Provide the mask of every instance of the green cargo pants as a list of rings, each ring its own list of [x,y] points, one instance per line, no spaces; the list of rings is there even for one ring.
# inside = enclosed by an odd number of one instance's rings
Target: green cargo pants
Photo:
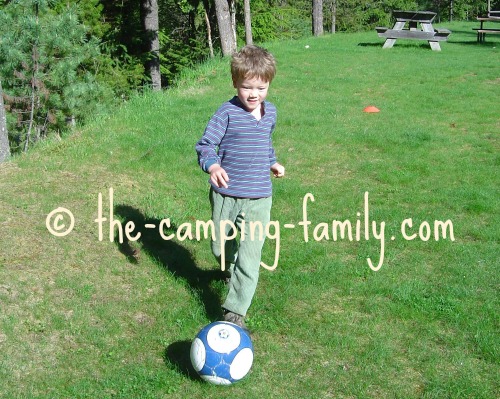
[[[211,189],[210,194],[210,201],[212,209],[212,220],[214,224],[215,240],[211,241],[211,250],[220,264],[223,250],[225,262],[224,269],[230,271],[231,275],[228,294],[222,306],[227,310],[245,316],[254,296],[258,282],[262,250],[265,239],[265,228],[270,220],[270,213],[272,202],[272,197],[252,199],[246,198],[238,198],[222,195]],[[228,239],[221,243],[221,223],[224,230],[224,237],[231,237],[235,234],[240,233],[234,238]],[[233,225],[237,230],[237,232],[232,231]],[[230,221],[232,225],[225,221]]]

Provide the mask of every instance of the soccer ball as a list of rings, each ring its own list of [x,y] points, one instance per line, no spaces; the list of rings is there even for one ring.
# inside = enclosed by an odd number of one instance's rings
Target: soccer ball
[[[247,375],[253,363],[253,347],[252,342],[249,336],[242,328],[235,324],[222,321],[217,321],[202,328],[193,341],[191,347],[190,355],[192,364],[194,368],[204,380],[217,385],[228,385],[237,382]]]

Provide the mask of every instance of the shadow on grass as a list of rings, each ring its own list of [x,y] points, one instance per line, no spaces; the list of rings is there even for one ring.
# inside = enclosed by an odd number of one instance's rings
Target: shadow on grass
[[[418,43],[417,41],[413,40],[411,41],[404,41],[396,42],[393,47],[394,48],[398,47],[401,48],[420,48],[428,50],[431,48],[426,40],[425,43]],[[378,47],[382,49],[384,45],[384,42],[363,42],[358,44],[359,47]],[[388,49],[384,49],[385,50],[390,50]]]
[[[123,220],[122,224],[124,228],[127,222],[132,221],[135,227],[131,235],[136,236],[140,232],[140,238],[135,242],[128,242],[124,234],[123,243],[116,241],[119,249],[132,263],[138,263],[143,253],[153,258],[176,278],[186,282],[194,298],[204,307],[207,318],[214,321],[220,319],[222,315],[220,296],[218,292],[211,287],[211,283],[216,280],[221,280],[225,277],[220,269],[208,270],[200,269],[187,249],[173,240],[165,240],[160,236],[158,228],[162,220],[155,218],[148,218],[135,208],[127,205],[116,205],[113,213]],[[191,378],[198,377],[190,362],[190,341],[180,341],[170,344],[165,351],[165,362],[178,367],[179,371]],[[174,224],[169,229],[164,231],[165,235],[175,234],[177,228]],[[155,226],[155,228],[146,228],[147,225]]]
[[[221,269],[207,270],[200,269],[196,264],[189,250],[173,240],[164,240],[160,235],[158,229],[161,219],[145,217],[139,210],[127,205],[117,205],[114,213],[125,220],[124,224],[131,220],[135,226],[133,232],[134,236],[140,233],[140,239],[133,243],[129,243],[124,237],[123,243],[116,242],[120,250],[132,263],[137,263],[141,254],[145,253],[156,260],[176,278],[182,280],[187,283],[193,296],[205,307],[205,313],[210,320],[219,319],[222,315],[220,296],[211,286],[211,282],[225,278]],[[177,228],[174,224],[169,229],[164,231],[165,235],[175,234]],[[148,224],[156,228],[145,228]]]
[[[473,40],[475,41],[451,41],[448,43],[453,44],[469,46],[486,47],[494,47],[499,45],[498,41],[496,42],[492,41],[488,42],[489,41],[481,42],[477,42],[477,40]]]
[[[358,43],[358,46],[363,47],[378,47],[382,48],[382,47],[384,43],[382,42],[373,42],[367,43],[369,42],[365,42],[361,43]]]
[[[190,356],[191,341],[185,340],[173,343],[166,348],[164,356],[165,362],[172,364],[175,367],[183,374],[193,380],[203,381],[199,375],[194,369],[191,363]]]
[[[477,35],[476,31],[472,30],[474,29],[468,30],[459,29],[455,29],[450,32],[452,32],[448,38],[450,38],[449,39],[453,37],[452,35],[454,34],[456,35],[458,34],[470,36],[475,38]]]

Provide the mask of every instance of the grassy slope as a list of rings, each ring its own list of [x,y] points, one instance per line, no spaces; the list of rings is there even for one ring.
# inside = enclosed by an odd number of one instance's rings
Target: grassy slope
[[[375,33],[346,34],[268,45],[279,61],[279,73],[269,96],[280,112],[275,144],[281,162],[287,167],[287,178],[275,181],[273,220],[297,224],[302,218],[302,198],[312,192],[316,202],[308,204],[310,225],[309,242],[304,242],[302,229],[282,230],[278,267],[275,272],[264,271],[248,322],[255,334],[255,361],[250,378],[231,388],[214,387],[198,381],[189,369],[189,342],[201,326],[218,317],[218,303],[223,293],[206,240],[164,241],[153,231],[144,231],[135,248],[143,248],[139,262],[130,257],[126,246],[109,240],[109,228],[105,224],[103,241],[98,241],[98,193],[102,194],[104,216],[110,217],[109,188],[114,188],[113,217],[140,225],[170,217],[173,225],[209,219],[206,177],[197,168],[193,147],[213,111],[233,94],[225,62],[212,62],[186,78],[178,89],[133,99],[112,115],[59,142],[46,142],[27,155],[0,166],[0,351],[0,398],[97,397],[101,398],[220,397],[281,398],[292,393],[294,397],[377,398],[491,398],[499,393],[498,213],[499,209],[498,143],[499,38],[492,36],[485,45],[477,45],[471,24],[451,24],[452,35],[439,54],[423,43],[399,41],[392,50],[383,50]],[[314,240],[312,234],[316,225],[338,220],[364,223],[364,192],[369,192],[369,221],[386,222],[385,260],[379,272],[370,271],[365,258],[379,259],[380,243],[376,238],[353,240]],[[452,220],[456,240],[403,240],[399,228],[400,222],[412,217],[414,234],[423,221]],[[73,211],[76,226],[70,235],[60,238],[50,235],[45,226],[46,214],[60,205]],[[264,260],[271,264],[276,249],[273,239],[268,241]],[[377,114],[362,113],[363,107],[374,104],[382,111]]]

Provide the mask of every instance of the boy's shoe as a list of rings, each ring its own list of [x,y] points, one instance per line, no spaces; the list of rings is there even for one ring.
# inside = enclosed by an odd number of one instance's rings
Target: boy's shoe
[[[229,311],[226,310],[224,314],[224,321],[232,323],[237,325],[243,329],[246,333],[250,335],[250,331],[249,330],[245,324],[244,319],[244,317],[236,313]]]

